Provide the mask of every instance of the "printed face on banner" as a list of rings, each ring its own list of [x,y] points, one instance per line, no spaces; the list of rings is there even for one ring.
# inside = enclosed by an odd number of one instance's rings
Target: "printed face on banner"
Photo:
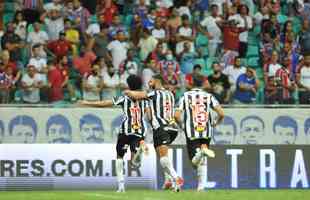
[[[26,143],[26,144],[30,143],[34,143],[36,142],[37,130],[37,125],[35,121],[31,116],[25,115],[21,115],[14,117],[9,123],[9,131],[10,139],[16,143]]]
[[[260,144],[260,142],[264,136],[265,132],[264,127],[265,127],[264,123],[261,118],[260,118],[256,116],[248,116],[241,120],[240,126],[241,132],[242,143],[245,144]]]
[[[83,143],[103,143],[104,141],[104,131],[103,127],[102,122],[97,116],[90,114],[83,116],[80,121],[80,127],[81,139]]]
[[[295,144],[296,139],[297,135],[298,127],[296,120],[288,116],[279,116],[274,120],[273,127],[273,131],[276,136],[277,136],[279,144]]]
[[[229,144],[233,144],[235,135],[236,135],[236,125],[234,121],[231,117],[227,116],[225,116],[223,123],[222,123],[216,127],[214,133],[213,137],[215,145],[216,144],[222,144],[220,145]]]
[[[54,115],[49,118],[46,125],[47,129],[48,142],[51,143],[71,143],[72,139],[72,129],[70,124],[67,118],[61,115]]]

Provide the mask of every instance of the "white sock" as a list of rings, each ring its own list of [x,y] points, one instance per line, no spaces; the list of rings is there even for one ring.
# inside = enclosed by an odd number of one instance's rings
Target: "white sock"
[[[140,165],[142,160],[143,155],[143,151],[142,148],[139,148],[135,154],[134,155],[132,159],[132,162],[137,165]]]
[[[198,164],[197,168],[198,184],[198,188],[202,189],[206,187],[207,171],[206,158],[203,158],[199,164]]]
[[[116,162],[116,170],[118,185],[119,189],[123,189],[124,187],[124,163],[123,159],[117,159]]]
[[[165,157],[161,157],[160,160],[161,165],[164,171],[165,172],[175,180],[178,176],[171,163],[170,162],[168,157],[166,155]]]
[[[200,149],[197,148],[196,151],[196,153],[192,160],[192,163],[196,166],[198,166],[201,161],[203,157],[203,155]]]

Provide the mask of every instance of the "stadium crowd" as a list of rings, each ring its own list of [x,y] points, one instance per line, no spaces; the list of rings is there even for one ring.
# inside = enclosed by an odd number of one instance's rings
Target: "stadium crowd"
[[[148,90],[148,82],[154,74],[161,73],[166,82],[165,86],[175,94],[177,99],[185,90],[192,88],[193,80],[204,76],[204,88],[215,95],[222,104],[297,104],[310,104],[310,0],[304,0],[100,0],[9,0],[0,2],[1,7],[0,96],[0,103],[57,103],[74,102],[79,99],[94,100],[106,99],[119,94],[127,87],[126,78],[133,73],[143,76],[144,86]]]

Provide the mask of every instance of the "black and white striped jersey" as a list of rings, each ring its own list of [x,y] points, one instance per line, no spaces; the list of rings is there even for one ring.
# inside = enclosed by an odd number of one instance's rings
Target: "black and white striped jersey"
[[[175,102],[174,95],[170,91],[163,89],[159,90],[155,90],[151,92],[148,93],[149,103],[150,108],[151,112],[151,124],[154,130],[164,125],[167,125],[173,122],[174,122],[174,110]]]
[[[191,140],[195,139],[204,138],[212,138],[212,124],[211,126],[212,120],[211,109],[212,109],[220,104],[213,95],[204,91],[196,88],[184,93],[180,100],[178,108],[179,111],[183,112],[183,120],[186,137]]]
[[[135,135],[139,137],[145,137],[145,135],[147,131],[147,124],[146,119],[147,115],[145,111],[148,106],[148,101],[146,100],[135,101],[126,96],[119,96],[121,97],[113,98],[113,104],[116,106],[121,106],[123,110],[124,115],[124,119],[121,125],[120,130],[120,134],[131,135]]]

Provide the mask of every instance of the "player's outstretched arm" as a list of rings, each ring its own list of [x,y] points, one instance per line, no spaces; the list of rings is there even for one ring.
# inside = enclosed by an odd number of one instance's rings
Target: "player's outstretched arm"
[[[147,99],[148,98],[147,93],[148,92],[143,91],[139,91],[125,90],[124,93],[126,95],[132,99],[137,100]]]
[[[91,101],[81,100],[83,101],[78,101],[78,105],[86,106],[95,107],[111,107],[113,106],[113,102],[112,100],[98,101]]]
[[[224,117],[224,112],[223,108],[219,105],[217,106],[216,106],[213,108],[216,113],[217,113],[217,117],[216,121],[213,125],[214,127],[221,123],[223,121]]]
[[[181,118],[182,114],[182,111],[178,109],[176,109],[175,114],[175,119],[177,123],[177,124],[181,125],[182,123],[182,116]]]

